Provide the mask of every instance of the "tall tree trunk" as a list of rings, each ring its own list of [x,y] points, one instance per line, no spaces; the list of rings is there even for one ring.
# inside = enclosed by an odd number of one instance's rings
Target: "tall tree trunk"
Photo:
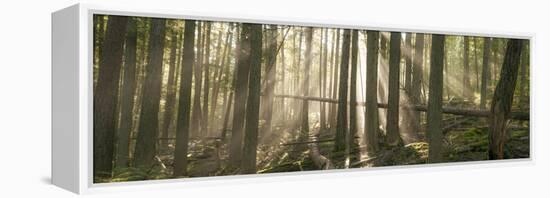
[[[165,19],[153,18],[151,27],[149,43],[149,56],[147,65],[143,91],[142,109],[140,115],[140,126],[137,134],[136,147],[134,153],[134,165],[137,167],[142,167],[149,168],[156,153],[156,142],[158,135],[158,117],[160,98],[161,92],[160,94],[162,79],[162,67],[164,50],[165,30]]]
[[[306,44],[304,66],[304,77],[302,85],[302,90],[304,98],[305,97],[309,96],[309,88],[310,90],[309,83],[310,80],[309,75],[311,66],[312,56],[312,46],[313,28],[307,27],[306,32],[305,40]],[[307,140],[309,135],[309,101],[303,99],[302,103],[301,116],[301,131],[300,140]]]
[[[429,152],[428,161],[431,163],[437,163],[442,161],[442,146],[443,142],[442,123],[442,111],[443,89],[443,72],[445,45],[445,36],[434,34],[432,38],[431,60],[429,86],[428,110],[427,113],[427,132],[429,147]]]
[[[169,63],[168,76],[166,96],[165,95],[164,116],[163,125],[161,138],[163,138],[161,146],[168,146],[168,140],[167,140],[169,132],[168,132],[171,121],[175,110],[174,109],[175,97],[174,99],[175,92],[176,66],[178,35],[177,31],[173,28],[171,38],[170,54]]]
[[[116,167],[129,167],[129,141],[133,120],[133,112],[136,83],[136,70],[137,28],[135,18],[129,18],[128,21],[125,45],[124,59],[123,84],[121,92],[122,102],[120,123],[120,127],[118,131],[118,141]]]
[[[226,141],[227,132],[228,128],[230,114],[233,102],[233,92],[230,92],[230,93],[227,99],[224,100],[228,101],[225,106],[225,112],[223,118],[223,123],[221,137],[221,142],[225,143]]]
[[[116,125],[116,111],[119,81],[123,55],[124,36],[126,31],[127,22],[129,17],[111,16],[108,22],[104,41],[105,47],[101,54],[99,61],[99,68],[97,84],[94,96],[94,138],[93,153],[94,157],[93,162],[94,176],[106,177],[110,177],[112,173]]]
[[[424,52],[424,34],[420,33],[416,33],[415,38],[415,52],[414,56],[412,73],[411,98],[411,103],[418,106],[421,102],[421,92],[423,73],[423,66],[424,60],[423,62]],[[419,130],[420,126],[420,112],[416,111],[411,112],[411,123],[410,130],[412,130],[413,134],[417,134]]]
[[[358,146],[355,141],[355,137],[358,136],[357,110],[357,78],[358,56],[358,44],[359,46],[358,31],[356,30],[352,30],[351,41],[351,58],[350,87],[350,91],[349,98],[350,96],[349,119],[349,132],[346,138],[346,153],[349,159],[354,161],[358,159],[355,157],[349,156],[353,148],[357,150]]]
[[[248,95],[246,113],[246,123],[244,141],[241,173],[246,174],[256,173],[256,156],[258,140],[259,115],[261,80],[262,45],[262,25],[258,24],[250,24],[252,25],[245,24],[245,26],[249,26],[250,56],[249,60],[250,68],[249,80],[248,87],[249,91]]]
[[[397,32],[392,32],[390,39],[390,53],[389,66],[388,89],[388,108],[386,128],[387,143],[392,146],[396,146],[402,142],[400,137],[399,130],[399,84],[400,62],[401,52],[400,48],[401,40],[401,33]]]
[[[328,52],[328,30],[326,27],[324,30],[324,38],[323,36],[324,41],[322,41],[322,56],[321,63],[322,61],[321,70],[321,78],[320,80],[321,84],[321,88],[320,86],[321,91],[320,93],[321,97],[326,97],[327,89],[327,74],[328,66],[327,68]],[[326,104],[324,103],[320,103],[321,106],[320,111],[320,128],[322,131],[326,130],[327,126],[326,122],[327,118],[326,111]]]
[[[336,134],[334,146],[333,154],[334,161],[342,161],[343,157],[346,147],[346,137],[348,133],[347,121],[348,121],[347,115],[348,87],[349,59],[350,45],[350,30],[345,28],[343,35],[342,51],[341,56],[339,85],[338,100],[338,107],[336,127]]]
[[[202,84],[203,80],[202,78],[203,74],[202,70],[204,43],[204,39],[205,37],[203,32],[204,24],[206,22],[200,22],[199,20],[198,25],[197,52],[194,65],[194,92],[192,109],[191,124],[190,134],[192,137],[201,135],[200,129],[202,117],[201,107],[201,103],[200,99],[202,94]]]
[[[297,52],[297,63],[295,67],[296,67],[296,78],[295,89],[296,95],[302,94],[301,93],[302,89],[302,81],[300,80],[301,66],[301,62],[302,56],[301,58],[303,34],[304,33],[303,28],[300,28],[298,49]],[[298,130],[300,126],[301,112],[301,104],[304,101],[294,100],[295,106],[295,111],[296,113],[295,118],[296,122],[295,123],[294,130]]]
[[[526,107],[529,108],[528,93],[526,96],[526,84],[528,84],[526,76],[530,75],[528,73],[528,68],[530,64],[529,53],[529,43],[525,42],[525,46],[523,50],[523,52],[521,56],[520,76],[519,89],[519,108],[522,110],[526,109]]]
[[[287,94],[286,80],[287,82],[286,75],[287,71],[285,61],[285,51],[286,45],[284,41],[282,44],[283,45],[281,50],[280,51],[281,55],[280,56],[280,61],[282,74],[281,79],[281,94]],[[288,112],[287,110],[287,106],[284,99],[281,98],[280,101],[281,106],[279,109],[281,112],[281,119],[282,123],[286,123],[287,121]],[[283,29],[281,29],[281,35],[285,35],[282,33]],[[286,39],[286,34],[285,36],[281,39]],[[286,32],[290,31],[290,27],[288,31]]]
[[[322,45],[327,43],[323,43],[323,38],[327,38],[324,34],[324,29],[320,29],[319,46],[319,59],[318,80],[318,85],[319,97],[323,98],[324,97],[323,92],[323,72],[326,68],[323,67],[323,57],[327,55],[322,54],[324,53],[323,49],[326,48]],[[323,114],[324,104],[320,102],[319,105],[319,130],[323,130],[324,128],[325,121],[325,117]]]
[[[200,122],[201,124],[201,133],[204,137],[209,135],[209,131],[208,127],[209,127],[208,121],[209,113],[208,107],[209,107],[208,103],[209,99],[210,83],[210,53],[211,31],[211,22],[207,22],[206,25],[205,42],[204,49],[205,47],[204,64],[203,62],[204,68],[204,86],[203,84],[204,89],[202,109],[202,117]]]
[[[335,53],[334,57],[333,68],[333,76],[332,83],[333,81],[332,88],[332,97],[333,99],[337,99],[338,89],[338,78],[339,68],[340,62],[339,64],[340,43],[340,29],[335,29],[336,38]],[[330,116],[331,120],[330,124],[331,128],[336,128],[337,122],[337,115],[335,115],[337,110],[337,106],[338,105],[335,104],[331,105],[331,106],[329,118]]]
[[[272,122],[273,114],[273,98],[275,90],[276,81],[277,65],[276,61],[277,57],[277,25],[271,25],[268,30],[268,34],[266,34],[266,39],[268,43],[266,55],[266,82],[264,98],[262,101],[262,105],[264,106],[264,113],[263,117],[265,121],[264,126],[263,124],[262,134],[266,135],[271,133]]]
[[[241,164],[244,121],[244,116],[246,107],[247,102],[249,74],[250,70],[250,55],[251,51],[250,40],[251,24],[242,24],[239,48],[236,64],[235,74],[236,74],[234,83],[235,91],[232,132],[229,157],[229,166],[233,168],[238,168]]]
[[[184,30],[184,44],[182,56],[182,69],[180,79],[179,100],[177,120],[176,137],[174,160],[174,168],[173,175],[178,176],[187,175],[187,158],[190,129],[191,93],[191,89],[193,68],[193,64],[195,61],[194,47],[195,37],[195,21],[191,20],[186,20]]]
[[[474,38],[474,63],[476,78],[476,85],[475,89],[477,93],[478,92],[480,91],[480,85],[479,72],[478,55],[477,57],[478,52],[477,48],[478,44],[477,45],[478,39],[476,38]]]
[[[489,62],[491,50],[492,40],[491,38],[486,37],[484,40],[483,60],[481,80],[480,103],[480,109],[486,109],[487,92],[487,88],[489,79]]]
[[[462,96],[469,100],[473,99],[472,98],[470,82],[470,75],[469,56],[469,52],[470,48],[469,47],[470,42],[468,36],[464,36],[464,41],[463,60],[464,67],[463,76],[463,81],[462,85],[463,91]]]
[[[491,113],[488,119],[490,136],[489,141],[489,159],[504,159],[504,145],[506,141],[506,134],[509,116],[513,100],[514,88],[515,90],[522,48],[522,40],[516,39],[510,39],[508,42],[500,76],[500,79],[494,93],[491,105]]]
[[[366,59],[367,57],[366,68],[366,105],[365,128],[365,136],[367,148],[367,153],[370,155],[375,153],[378,149],[378,101],[377,97],[378,81],[378,66],[379,44],[379,37],[380,33],[377,31],[367,31],[367,52]]]
[[[412,75],[413,65],[412,60],[413,56],[412,51],[412,33],[407,33],[406,35],[405,44],[405,48],[404,46],[405,52],[404,51],[405,61],[405,92],[410,96],[411,91],[412,87]]]
[[[212,97],[211,102],[211,110],[210,119],[209,123],[213,123],[213,127],[218,130],[218,123],[213,121],[216,117],[219,93],[220,86],[225,85],[226,81],[225,78],[228,72],[225,72],[226,68],[229,68],[229,64],[226,64],[226,59],[229,59],[229,53],[231,46],[233,38],[233,30],[232,26],[229,26],[227,32],[225,39],[225,43],[223,46],[223,51],[216,57],[221,56],[221,60],[216,60],[216,66],[219,67],[218,72],[215,78],[215,85],[213,89]],[[226,97],[221,98],[224,100],[224,105],[222,105],[222,108],[225,107]],[[223,117],[223,108],[221,113],[222,113],[221,117]],[[221,46],[219,46],[218,49],[221,49]],[[219,37],[221,38],[221,33]],[[221,45],[222,43],[218,43]],[[228,92],[224,92],[224,94],[226,93]]]

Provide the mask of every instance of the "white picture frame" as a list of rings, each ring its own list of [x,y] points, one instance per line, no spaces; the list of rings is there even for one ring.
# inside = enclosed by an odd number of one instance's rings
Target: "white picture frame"
[[[399,173],[405,171],[418,171],[449,170],[456,169],[527,165],[534,163],[534,141],[530,140],[530,158],[522,159],[415,165],[353,169],[265,174],[194,178],[140,181],[131,182],[94,184],[92,178],[92,147],[93,143],[92,110],[93,93],[92,51],[93,31],[91,31],[93,14],[113,14],[117,15],[222,21],[233,22],[246,22],[324,27],[364,29],[386,31],[409,31],[414,32],[477,36],[484,36],[528,39],[532,47],[535,43],[535,34],[530,33],[479,31],[468,32],[454,29],[428,28],[409,26],[396,27],[387,25],[363,23],[348,21],[324,20],[301,18],[291,18],[239,15],[223,13],[203,13],[188,11],[164,10],[150,10],[128,7],[122,8],[104,7],[100,5],[84,4],[77,4],[52,13],[52,184],[78,194],[86,194],[100,192],[110,192],[142,189],[177,188],[245,183],[271,182],[301,179],[305,180],[330,177],[341,177],[351,175],[361,176],[375,174]],[[534,94],[531,94],[531,111],[534,103]],[[531,127],[530,135],[531,139],[535,138]],[[531,47],[531,54],[535,48]]]

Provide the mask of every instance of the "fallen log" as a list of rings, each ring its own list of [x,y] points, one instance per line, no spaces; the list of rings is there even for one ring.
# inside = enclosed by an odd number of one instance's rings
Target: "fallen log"
[[[443,113],[448,114],[468,116],[479,117],[487,117],[492,113],[488,110],[466,109],[461,109],[453,107],[442,107]],[[276,95],[273,97],[284,98],[288,98],[301,100],[316,101],[318,102],[337,103],[339,100],[328,98],[314,97],[310,96],[304,97],[305,96],[283,95]],[[529,112],[510,112],[510,119],[521,120],[529,120],[530,118]],[[421,105],[402,105],[401,108],[418,111],[427,112],[427,106]],[[378,108],[388,108],[388,105],[384,103],[378,103]],[[365,106],[365,102],[359,101],[356,104],[359,106]]]

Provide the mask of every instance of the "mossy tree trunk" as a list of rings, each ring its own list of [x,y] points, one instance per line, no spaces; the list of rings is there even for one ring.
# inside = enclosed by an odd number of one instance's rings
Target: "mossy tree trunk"
[[[506,141],[506,134],[508,122],[513,101],[513,96],[516,85],[518,71],[522,48],[522,41],[518,39],[510,39],[508,42],[500,75],[500,79],[494,93],[491,105],[491,113],[488,119],[489,125],[489,132],[490,136],[489,141],[489,159],[504,159],[504,145]]]

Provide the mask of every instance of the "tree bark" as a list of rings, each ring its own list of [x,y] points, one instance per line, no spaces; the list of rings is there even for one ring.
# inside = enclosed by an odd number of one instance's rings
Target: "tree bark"
[[[244,116],[247,102],[249,74],[250,68],[250,31],[251,24],[242,24],[238,56],[237,57],[236,73],[234,85],[235,89],[235,94],[233,116],[232,134],[231,138],[229,158],[229,166],[233,168],[238,168],[241,164],[244,121]]]
[[[325,40],[323,41],[322,42],[322,52],[321,67],[320,76],[321,74],[320,81],[321,85],[320,86],[320,96],[322,97],[326,97],[327,85],[326,80],[327,82],[327,74],[328,66],[327,68],[328,52],[328,30],[326,27],[324,30],[324,37],[321,37]],[[326,122],[327,118],[326,111],[326,104],[322,103],[320,103],[320,127],[322,131],[326,130],[327,126]]]
[[[431,58],[429,92],[427,118],[427,132],[429,147],[428,163],[438,163],[442,161],[442,146],[443,142],[442,123],[442,111],[443,89],[443,71],[445,48],[445,36],[434,34],[432,37],[432,41]]]
[[[159,131],[158,124],[159,120],[158,117],[160,98],[160,94],[162,79],[162,67],[164,50],[165,30],[165,19],[153,18],[151,27],[149,43],[149,57],[147,62],[146,73],[143,90],[142,109],[140,115],[140,124],[137,136],[136,145],[134,153],[134,166],[149,168],[151,165],[156,152],[156,142]]]
[[[340,30],[336,28],[336,42],[334,56],[333,68],[332,89],[332,97],[333,99],[337,99],[338,87],[338,83],[339,63],[340,43]],[[332,128],[336,128],[337,117],[336,113],[337,109],[337,105],[332,105],[329,114],[330,119],[331,117],[330,123],[330,127]]]
[[[529,103],[528,98],[529,100],[529,95],[527,94],[528,90],[526,90],[526,84],[528,84],[527,76],[529,75],[528,72],[528,68],[530,64],[529,53],[529,44],[528,42],[524,42],[524,47],[523,52],[521,56],[520,76],[519,89],[519,107],[521,110],[525,110],[527,106],[528,109],[529,107]]]
[[[470,73],[469,56],[469,52],[470,48],[469,47],[470,42],[468,36],[464,36],[464,40],[463,59],[464,68],[463,75],[463,81],[462,85],[463,91],[462,96],[471,101],[472,97],[470,82]]]
[[[277,34],[278,34],[276,25],[270,25],[268,31],[269,32],[266,36],[268,44],[267,48],[266,57],[266,78],[265,93],[263,101],[262,99],[263,110],[264,108],[263,117],[265,122],[262,128],[262,134],[266,135],[271,133],[271,129],[273,114],[273,96],[275,91],[277,68],[277,39]]]
[[[365,136],[368,154],[374,154],[378,149],[378,102],[377,98],[378,80],[378,72],[379,40],[379,31],[368,31],[367,36],[367,52],[366,59],[367,57],[366,74],[366,105],[365,128]]]
[[[411,104],[415,105],[419,105],[421,102],[421,92],[423,73],[423,66],[424,60],[423,62],[424,52],[424,45],[425,35],[421,33],[417,33],[415,36],[415,53],[413,63],[412,79],[411,92]],[[418,133],[420,126],[420,112],[412,112],[411,121],[411,125],[410,127],[413,133],[416,134]]]
[[[309,88],[310,90],[309,83],[310,80],[309,75],[311,66],[312,56],[312,46],[313,28],[307,27],[305,34],[305,40],[306,44],[304,64],[304,77],[302,85],[302,90],[304,98],[305,97],[309,96]],[[302,101],[301,118],[301,131],[300,140],[307,140],[309,133],[309,101],[305,100]]]
[[[487,37],[488,38],[484,38],[483,62],[482,69],[481,82],[480,105],[480,109],[486,109],[487,92],[487,88],[489,79],[489,63],[490,55],[491,51],[492,39]]]
[[[121,110],[120,127],[118,131],[118,141],[116,165],[118,167],[129,167],[129,141],[133,120],[134,97],[136,93],[136,70],[137,28],[135,18],[128,18],[127,29],[125,44],[124,60],[123,83],[121,94],[122,99]]]
[[[175,91],[176,70],[177,50],[177,46],[178,40],[177,31],[173,29],[171,34],[171,39],[170,54],[169,63],[168,76],[166,96],[165,95],[164,116],[162,132],[161,138],[169,138],[168,137],[169,131],[168,131],[171,123],[174,112],[175,95]],[[168,140],[164,139],[161,145],[162,147],[168,146]]]
[[[193,72],[193,64],[195,61],[194,47],[195,37],[195,20],[186,20],[184,30],[184,44],[182,56],[182,69],[180,79],[179,100],[177,120],[175,152],[174,157],[174,168],[173,175],[178,176],[187,175],[187,158],[190,129],[191,93],[191,88]]]
[[[400,48],[401,40],[401,33],[397,32],[392,32],[390,39],[390,52],[389,67],[388,90],[388,108],[386,128],[387,143],[392,146],[396,146],[402,142],[399,132],[399,84],[400,62],[401,52]]]
[[[347,111],[348,89],[349,57],[350,47],[350,29],[345,29],[343,35],[342,51],[341,56],[339,85],[338,100],[338,107],[336,127],[336,134],[334,148],[333,152],[334,161],[342,161],[342,154],[346,148],[346,137],[348,133],[347,121],[348,121],[347,115]]]
[[[204,39],[205,37],[203,32],[204,22],[197,21],[198,25],[197,51],[194,66],[194,92],[192,110],[190,136],[195,137],[201,135],[200,131],[201,127],[202,114],[201,110],[201,103],[200,99],[202,94],[202,87],[203,77],[202,79],[203,74],[202,70],[204,43]]]
[[[514,91],[516,84],[517,77],[522,48],[522,40],[516,39],[510,39],[508,42],[503,64],[500,75],[500,79],[494,93],[491,105],[491,110],[492,114],[488,118],[490,139],[489,137],[489,159],[504,159],[504,145],[506,141],[506,132],[512,104]]]
[[[94,128],[93,139],[94,137],[93,153],[94,157],[93,162],[94,176],[106,177],[110,177],[112,173],[114,149],[114,142],[116,127],[116,111],[119,81],[123,55],[124,36],[126,31],[127,22],[129,17],[111,16],[108,22],[104,42],[105,46],[100,55],[98,77],[94,94]]]
[[[405,44],[405,48],[404,46],[405,52],[404,51],[405,61],[405,92],[409,95],[410,95],[412,87],[412,75],[413,65],[412,60],[413,56],[412,51],[412,33],[407,33],[406,35]]]
[[[350,87],[350,91],[349,95],[350,99],[349,116],[349,132],[346,138],[347,149],[346,153],[349,155],[352,149],[356,149],[358,146],[354,140],[353,136],[354,137],[358,136],[357,109],[357,78],[358,56],[358,34],[359,34],[357,30],[352,30],[351,41],[351,58]],[[355,159],[354,157],[348,156],[350,158]]]
[[[229,72],[225,72],[227,67],[228,69],[230,64],[226,64],[226,59],[229,59],[229,53],[231,46],[233,38],[233,28],[234,27],[230,26],[227,33],[225,37],[225,43],[222,50],[221,54],[217,55],[222,57],[220,61],[218,56],[216,63],[216,66],[219,67],[218,72],[215,78],[215,85],[213,89],[212,97],[211,102],[211,110],[210,119],[209,123],[213,123],[213,127],[218,130],[218,123],[214,122],[215,117],[216,119],[217,106],[218,104],[219,90],[222,85],[228,82],[225,78],[228,73]],[[222,105],[222,108],[225,107],[225,102],[226,97],[225,96],[221,99],[224,100],[224,105]],[[221,113],[222,113],[221,117],[223,117],[223,108]],[[221,45],[217,48],[221,49]],[[219,37],[221,38],[221,33]],[[228,92],[224,92],[224,94],[226,93]]]
[[[246,122],[243,152],[241,171],[241,173],[246,174],[256,173],[256,156],[258,140],[259,110],[260,103],[261,75],[262,49],[262,25],[258,24],[251,24],[249,28],[250,32],[249,36],[250,44],[250,56],[249,60],[250,66],[250,70],[248,87],[249,91],[247,102],[246,115]],[[249,24],[245,24],[246,27]]]
[[[205,43],[204,47],[205,49],[204,61],[203,65],[204,69],[204,83],[203,87],[204,89],[203,94],[203,98],[201,114],[202,117],[200,123],[201,129],[201,133],[203,136],[207,136],[211,133],[209,133],[208,115],[209,111],[208,109],[209,105],[208,106],[210,87],[210,58],[211,30],[211,22],[206,22]]]

